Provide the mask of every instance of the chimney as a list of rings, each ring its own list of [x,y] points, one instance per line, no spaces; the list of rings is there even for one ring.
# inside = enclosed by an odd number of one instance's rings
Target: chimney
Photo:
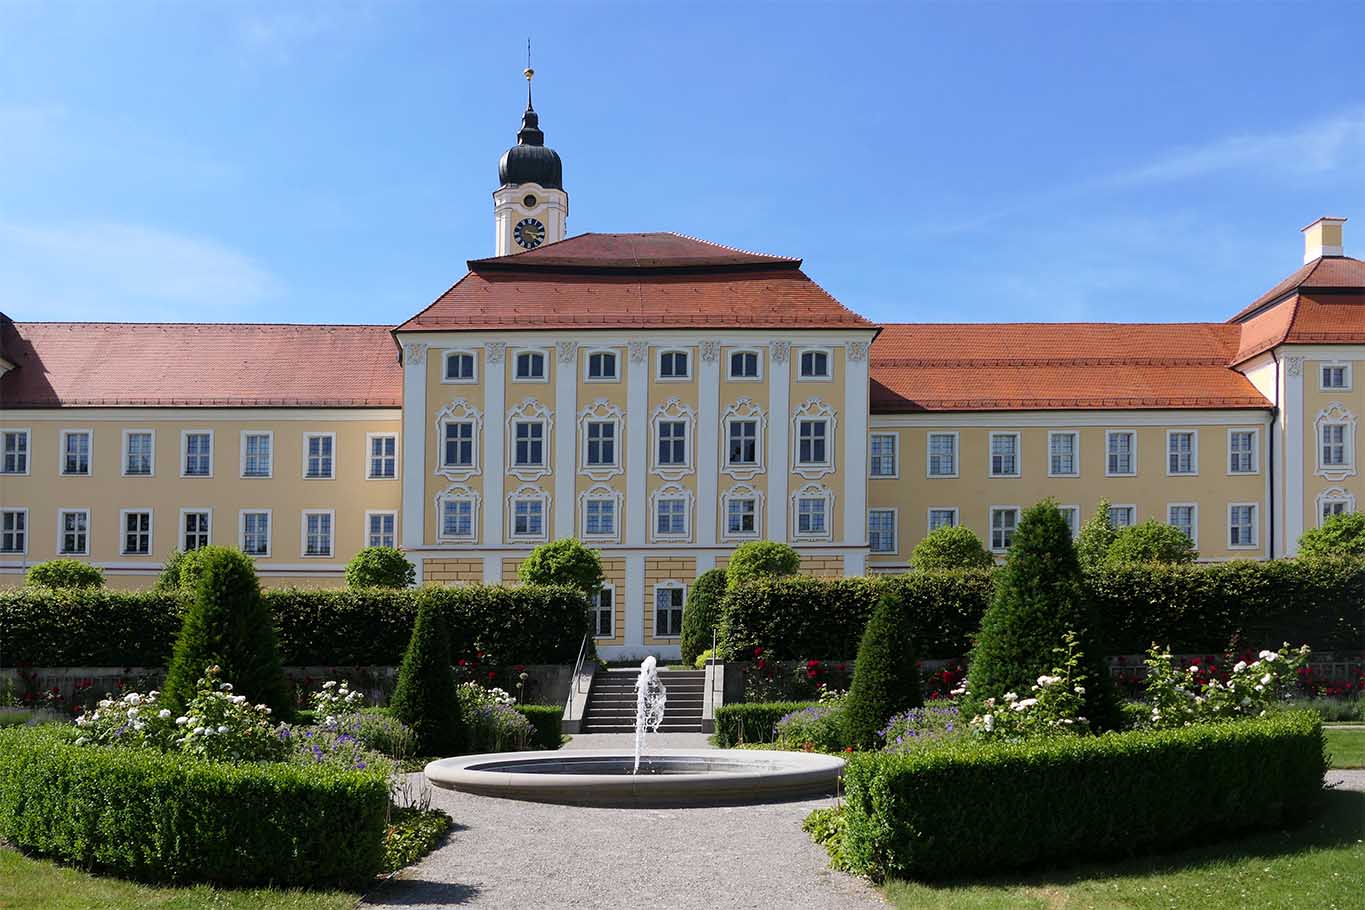
[[[1347,219],[1336,217],[1321,217],[1302,229],[1305,239],[1304,263],[1308,263],[1322,257],[1343,257],[1343,225]]]

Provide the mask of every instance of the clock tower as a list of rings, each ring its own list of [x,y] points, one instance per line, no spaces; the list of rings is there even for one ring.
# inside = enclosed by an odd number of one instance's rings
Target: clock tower
[[[517,138],[517,144],[506,151],[499,161],[500,187],[493,193],[495,218],[497,256],[513,254],[565,239],[568,208],[568,198],[562,186],[562,166],[559,154],[544,145],[544,133],[539,127],[539,118],[532,105],[530,84],[535,71],[528,67],[524,72],[528,87],[527,106]]]

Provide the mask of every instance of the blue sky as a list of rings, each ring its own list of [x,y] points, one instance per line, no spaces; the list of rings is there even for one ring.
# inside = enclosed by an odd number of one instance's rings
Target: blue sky
[[[1365,10],[1358,4],[704,4],[313,2],[73,3],[0,0],[0,310],[17,319],[195,320],[399,323],[463,275],[465,259],[491,255],[496,162],[519,126],[525,37],[535,42],[536,102],[548,142],[564,156],[570,232],[672,230],[752,249],[805,257],[807,272],[849,306],[879,321],[1223,320],[1302,262],[1299,228],[1320,214],[1347,215],[1347,254],[1365,255]]]

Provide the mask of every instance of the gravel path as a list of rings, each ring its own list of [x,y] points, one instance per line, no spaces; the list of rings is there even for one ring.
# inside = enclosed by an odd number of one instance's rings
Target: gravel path
[[[1326,778],[1329,786],[1334,785],[1341,789],[1365,792],[1365,769],[1343,769],[1329,771]]]

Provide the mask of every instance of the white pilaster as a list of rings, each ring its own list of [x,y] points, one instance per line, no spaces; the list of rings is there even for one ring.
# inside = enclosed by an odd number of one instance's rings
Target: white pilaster
[[[506,346],[502,343],[485,343],[484,392],[485,414],[483,428],[483,542],[487,547],[503,544],[504,488],[505,471],[504,448],[506,409],[505,399],[506,387]]]
[[[644,648],[644,613],[645,559],[644,555],[626,555],[625,560],[625,579],[624,606],[626,621],[624,647]]]
[[[699,553],[696,557],[696,574],[698,577],[703,573],[716,567],[716,555],[713,553]]]
[[[502,557],[499,555],[485,555],[482,560],[483,572],[483,582],[486,584],[499,584],[502,580]]]
[[[715,546],[717,539],[717,516],[719,448],[716,440],[719,433],[719,411],[720,357],[719,342],[703,342],[698,378],[699,396],[699,413],[696,428],[698,465],[697,542],[704,546]]]
[[[553,510],[554,538],[574,537],[575,514],[576,444],[577,345],[573,342],[559,341],[556,346],[555,421],[554,506]]]
[[[845,391],[842,420],[844,440],[845,461],[843,501],[843,535],[845,543],[851,546],[866,546],[867,521],[866,516],[868,474],[869,418],[869,367],[867,342],[853,341],[846,346],[845,365]]]
[[[866,574],[866,553],[861,551],[847,553],[844,557],[844,576],[861,576]]]
[[[1283,378],[1284,392],[1283,405],[1280,411],[1280,422],[1283,429],[1285,494],[1284,509],[1284,556],[1293,556],[1297,551],[1298,540],[1303,532],[1304,516],[1304,478],[1306,469],[1304,447],[1303,356],[1286,357]]]
[[[648,539],[647,455],[648,451],[648,348],[644,341],[630,341],[627,368],[626,459],[627,498],[624,508],[626,543],[632,546],[644,546]],[[641,561],[640,587],[643,587],[643,561]]]
[[[427,344],[418,342],[404,342],[403,349],[402,482],[402,542],[404,547],[412,548],[421,547],[425,542],[425,460],[428,447],[426,432],[428,421],[426,402],[426,360]]]
[[[774,341],[769,346],[769,384],[770,416],[767,435],[768,452],[767,469],[768,488],[767,503],[768,508],[766,537],[771,540],[783,542],[788,540],[788,496],[789,466],[788,461],[789,439],[791,433],[790,390],[791,380],[790,341]]]

